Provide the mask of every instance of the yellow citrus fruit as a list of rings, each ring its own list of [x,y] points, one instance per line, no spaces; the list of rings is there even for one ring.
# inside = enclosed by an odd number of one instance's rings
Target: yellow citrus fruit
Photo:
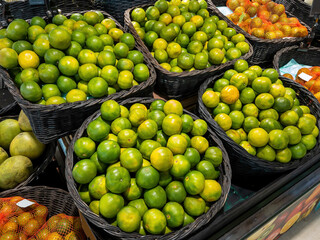
[[[232,104],[236,102],[239,98],[239,91],[235,86],[229,85],[230,86],[226,86],[221,90],[220,95],[220,97],[221,101],[227,104]]]
[[[248,140],[251,145],[255,147],[261,147],[266,146],[269,140],[269,135],[264,129],[260,128],[255,128],[251,130],[250,131],[248,135]]]
[[[66,99],[68,103],[79,101],[84,101],[88,98],[87,97],[86,93],[79,89],[72,89],[71,92],[70,90],[66,96]]]
[[[19,54],[18,59],[19,64],[23,69],[28,68],[37,68],[39,65],[40,61],[38,55],[34,52],[30,50],[25,50]]]

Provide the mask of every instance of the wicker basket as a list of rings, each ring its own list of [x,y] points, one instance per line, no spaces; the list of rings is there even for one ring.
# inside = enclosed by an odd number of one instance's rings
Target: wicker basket
[[[7,23],[14,19],[18,18],[25,19],[30,19],[35,16],[45,16],[52,17],[52,15],[62,12],[63,13],[67,13],[75,10],[79,11],[89,9],[98,9],[103,10],[103,5],[101,0],[75,0],[71,1],[65,0],[44,0],[42,4],[33,5],[27,0],[23,1],[14,1],[10,2],[5,1],[1,1],[0,8],[1,13],[0,20],[5,27]]]
[[[48,209],[48,218],[58,214],[63,213],[70,216],[78,216],[78,210],[74,203],[73,199],[68,192],[58,188],[54,188],[45,186],[28,186],[17,189],[13,189],[5,191],[0,193],[0,198],[4,198],[16,196],[20,196],[27,199],[34,200],[38,203],[47,207]]]
[[[151,63],[155,66],[157,73],[157,83],[156,81],[155,91],[168,97],[169,98],[181,99],[193,95],[195,95],[201,84],[207,78],[213,75],[213,74],[217,74],[225,70],[229,66],[231,66],[235,63],[236,59],[220,65],[218,66],[212,66],[203,70],[196,70],[189,72],[176,73],[168,71],[161,66],[157,61],[151,54],[147,47],[141,39],[134,28],[131,21],[130,15],[132,10],[137,7],[147,8],[153,4],[145,4],[147,5],[142,5],[126,10],[125,15],[125,25],[129,30],[135,37],[137,41],[143,46],[143,51],[145,56],[147,56]],[[217,15],[222,19],[222,14],[218,10],[208,6],[208,11],[212,14]],[[240,58],[243,59],[248,59],[253,53],[252,47],[248,41],[250,48],[249,52]],[[210,5],[210,1],[208,1],[208,5]]]
[[[253,47],[253,54],[249,60],[251,63],[258,64],[270,61],[272,60],[276,52],[285,47],[294,45],[298,45],[307,38],[306,37],[296,38],[289,38],[275,39],[271,40],[258,38],[244,31],[242,28],[235,24],[220,12],[216,7],[222,6],[226,6],[226,0],[214,0],[214,4],[208,2],[215,10],[219,12],[219,17],[223,18],[228,24],[234,28],[239,32],[240,32],[249,40]],[[301,24],[307,28],[309,33],[311,32],[311,28],[299,19]],[[287,11],[286,10],[287,17],[295,17]]]
[[[150,2],[156,2],[152,0],[123,0],[119,1],[109,0],[101,0],[105,6],[106,11],[113,16],[122,24],[124,24],[124,14],[127,9],[136,6],[144,4],[150,4]]]
[[[0,105],[0,116],[9,115],[13,115],[18,113],[20,108],[16,102],[5,87],[0,77],[0,96],[1,100]]]
[[[0,74],[4,80],[5,84],[16,101],[24,111],[29,119],[34,132],[37,137],[41,142],[46,143],[50,142],[67,135],[71,133],[81,126],[82,122],[89,116],[99,109],[100,105],[105,101],[110,99],[121,100],[131,97],[144,96],[150,96],[153,91],[153,87],[155,83],[156,75],[155,70],[151,64],[145,58],[144,63],[148,66],[150,73],[150,77],[145,81],[127,90],[123,90],[103,98],[95,99],[94,98],[80,102],[68,103],[57,105],[50,105],[48,106],[32,103],[24,99],[7,72],[2,68],[0,68]],[[119,28],[123,30],[123,28],[112,16],[105,12],[102,12],[105,16],[114,20]],[[136,49],[140,50],[142,49],[141,45],[137,41],[136,45]],[[70,16],[73,12],[65,15]],[[87,11],[82,11],[79,13],[83,13]]]
[[[0,116],[9,115],[15,115],[19,113],[20,108],[17,103],[13,98],[8,91],[8,90],[5,85],[1,75],[0,76],[0,100],[1,98],[0,105]],[[0,30],[1,28],[1,23],[0,25]]]
[[[16,186],[14,189],[19,189],[31,183],[32,181],[37,180],[38,177],[45,171],[48,166],[53,160],[56,148],[56,144],[57,143],[53,142],[51,143],[46,145],[46,148],[44,152],[40,157],[35,160],[32,161],[34,170],[32,174],[23,182]],[[6,119],[18,119],[18,116],[12,116],[6,115],[8,116],[0,117],[0,122]]]
[[[280,174],[297,168],[312,158],[318,158],[320,153],[320,149],[319,136],[316,146],[311,150],[301,159],[297,160],[293,160],[288,163],[272,162],[261,159],[248,153],[246,150],[229,138],[225,132],[212,117],[205,106],[202,101],[202,96],[206,89],[210,86],[217,80],[222,77],[223,74],[221,74],[206,80],[200,88],[198,95],[198,110],[200,117],[206,120],[208,124],[222,140],[230,156],[233,174],[233,178],[238,179],[244,182],[253,182],[258,179],[259,180],[266,178],[271,178]],[[317,127],[320,128],[320,124],[319,120],[320,116],[319,111],[319,103],[313,95],[306,89],[297,83],[282,77],[280,77],[285,87],[290,87],[296,91],[297,97],[302,105],[305,105],[309,107],[312,114],[316,116],[317,120]]]
[[[300,19],[309,26],[312,27],[315,23],[315,22],[314,18],[310,16],[311,8],[311,6],[301,0],[277,0],[273,1],[279,4],[283,4],[284,5],[286,10],[295,16],[299,19]],[[315,1],[317,0],[313,0]]]
[[[291,59],[295,59],[298,63],[313,66],[320,66],[320,48],[315,47],[311,47],[307,49],[302,49],[297,46],[291,46],[293,47],[288,47],[284,48],[277,52],[274,58],[273,64],[275,69],[280,73],[280,68],[288,63]]]
[[[223,153],[223,163],[219,166],[220,176],[218,181],[222,187],[222,194],[220,199],[214,203],[208,212],[199,217],[192,223],[178,230],[166,235],[161,236],[157,235],[150,235],[142,236],[136,233],[131,233],[129,234],[122,231],[117,227],[108,224],[106,220],[92,212],[89,208],[87,204],[82,201],[77,190],[77,185],[72,176],[72,171],[74,164],[77,159],[76,155],[74,155],[74,142],[84,134],[88,124],[93,120],[100,116],[100,111],[97,112],[85,120],[85,121],[79,130],[75,134],[70,146],[69,146],[66,159],[66,176],[68,189],[76,204],[79,209],[91,223],[102,229],[107,233],[115,237],[123,239],[135,239],[139,238],[144,239],[181,239],[185,238],[190,234],[205,226],[209,222],[211,221],[216,214],[224,205],[230,188],[231,180],[231,172],[228,155],[222,143],[213,131],[209,128],[206,136],[209,137],[211,144],[219,146]],[[155,100],[151,98],[130,98],[120,103],[127,107],[135,103],[141,103],[147,105],[149,105]],[[194,119],[198,119],[198,117],[191,113],[186,111],[183,112],[191,115]]]

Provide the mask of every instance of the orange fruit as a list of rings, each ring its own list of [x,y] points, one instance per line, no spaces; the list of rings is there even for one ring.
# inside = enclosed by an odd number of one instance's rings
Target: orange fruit
[[[143,225],[145,230],[152,234],[159,234],[163,232],[165,230],[166,226],[166,219],[165,215],[159,210],[157,209],[149,209],[143,216]]]
[[[125,231],[126,232],[132,232],[138,229],[140,226],[141,217],[139,211],[134,207],[130,206],[126,206],[120,210],[117,215],[117,224],[121,230]]]
[[[184,179],[184,185],[187,192],[192,195],[196,195],[202,192],[205,186],[205,179],[202,173],[198,171],[193,170],[186,175]]]
[[[16,19],[9,24],[6,31],[7,33],[7,37],[12,40],[15,41],[19,40],[23,40],[26,38],[28,31],[29,24],[24,20],[20,19]]]
[[[262,93],[258,95],[255,100],[255,104],[259,109],[263,110],[268,109],[272,107],[274,103],[274,99],[272,95],[268,93]]]
[[[40,87],[36,82],[32,81],[28,82],[26,82],[21,85],[20,88],[21,95],[26,99],[32,102],[36,102],[40,100],[42,96],[42,92]]]
[[[154,120],[150,119],[146,120],[140,124],[137,130],[138,136],[142,139],[149,139],[153,138],[156,134],[158,130],[158,126],[156,122]]]
[[[222,189],[220,184],[215,180],[205,180],[205,185],[203,190],[200,194],[200,195],[206,202],[210,202],[217,201],[220,197],[222,193]]]
[[[202,198],[198,197],[186,197],[186,199],[184,201],[184,208],[187,213],[192,216],[196,217],[201,215],[205,212],[206,204],[204,200]]]
[[[17,67],[18,63],[19,60],[18,55],[13,49],[9,48],[4,48],[0,50],[0,65],[5,68],[10,69]],[[30,51],[28,50],[27,50],[25,51]]]
[[[270,79],[266,77],[259,77],[254,80],[253,79],[252,86],[253,90],[254,90],[259,93],[268,93],[270,91],[271,85],[272,83]]]
[[[207,139],[201,136],[195,136],[191,138],[191,147],[195,149],[201,154],[205,153],[205,152],[208,148],[209,147],[209,143]]]
[[[230,86],[226,86],[221,90],[220,97],[221,101],[227,104],[232,104],[236,102],[239,98],[239,90],[234,86],[228,85]]]
[[[73,89],[67,93],[66,97],[66,101],[68,102],[72,102],[83,101],[87,100],[87,97],[86,93],[79,89]]]
[[[75,75],[78,71],[79,66],[79,62],[74,57],[70,56],[65,56],[59,60],[59,62],[58,66],[61,73],[67,76],[71,76]]]
[[[146,14],[143,8],[135,8],[131,13],[131,20],[133,21],[140,22],[144,21],[144,20],[146,16]]]
[[[290,146],[289,148],[292,154],[292,158],[295,159],[299,159],[303,158],[306,154],[307,150],[306,146],[301,142],[295,145]]]
[[[49,32],[49,41],[51,45],[55,48],[60,50],[64,50],[68,48],[70,46],[71,42],[71,36],[69,32],[62,28],[56,28]]]
[[[25,50],[19,54],[18,60],[19,64],[23,69],[28,68],[37,68],[39,64],[40,61],[38,55],[34,52],[29,50]]]
[[[260,128],[255,128],[251,130],[250,131],[248,134],[248,140],[251,145],[255,147],[261,147],[265,146],[268,142],[269,140],[269,136],[267,132],[264,129]]]
[[[96,98],[102,97],[107,95],[108,93],[108,85],[106,81],[103,78],[99,77],[93,77],[88,83],[88,93],[92,96]]]
[[[186,139],[181,135],[174,135],[170,136],[167,142],[167,146],[171,151],[174,155],[179,154],[184,154],[185,150],[186,152],[187,144],[188,144]]]
[[[153,167],[160,171],[166,171],[170,169],[172,167],[173,163],[173,155],[169,148],[163,147],[159,147],[152,152],[150,156],[150,160]]]
[[[170,174],[174,177],[179,178],[184,177],[189,171],[191,166],[190,163],[185,156],[181,155],[175,155],[173,159],[173,165],[170,170]]]
[[[100,200],[99,208],[100,212],[101,215],[107,218],[112,218],[116,217],[118,213],[124,206],[124,200],[122,196],[117,194],[109,193],[105,193]]]
[[[230,80],[230,85],[236,86],[239,91],[240,91],[244,89],[248,84],[248,79],[246,75],[242,73],[238,73],[234,75],[233,75]]]
[[[219,97],[215,92],[210,90],[211,91],[206,91],[202,96],[202,100],[206,107],[210,108],[214,108],[218,105],[219,101]]]
[[[266,146],[258,148],[257,151],[256,157],[257,156],[259,158],[269,161],[274,161],[276,158],[276,153],[274,149],[268,145],[266,145]]]
[[[175,114],[168,114],[163,120],[162,124],[162,128],[165,134],[169,136],[175,135],[180,133],[182,129],[182,118]]]

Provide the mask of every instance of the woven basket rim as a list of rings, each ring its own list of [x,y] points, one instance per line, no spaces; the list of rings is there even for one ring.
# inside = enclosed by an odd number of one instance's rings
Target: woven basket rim
[[[279,62],[282,55],[288,54],[289,52],[294,51],[301,49],[299,46],[290,46],[292,47],[287,47],[280,50],[276,53],[273,61],[273,65],[274,67],[279,73],[280,75],[280,62]],[[319,53],[319,60],[320,58],[320,48],[312,46],[311,46],[306,49],[307,50],[302,52],[305,54],[306,54],[310,51],[317,52]],[[288,79],[290,78],[285,78]]]
[[[58,214],[63,213],[70,216],[78,216],[79,214],[78,210],[69,192],[66,191],[60,188],[51,187],[42,185],[36,186],[25,186],[18,189],[11,189],[0,193],[0,198],[5,198],[15,196],[20,196],[24,198],[36,201],[39,204],[46,206],[48,209],[48,217]]]
[[[65,173],[67,180],[67,187],[76,204],[79,209],[86,217],[89,221],[98,227],[111,234],[120,238],[129,239],[135,239],[138,237],[145,239],[177,239],[178,233],[180,238],[184,238],[190,234],[193,231],[197,230],[212,220],[214,216],[225,204],[231,184],[231,168],[228,155],[223,145],[223,144],[213,131],[212,131],[208,125],[208,133],[210,137],[223,152],[223,161],[219,168],[221,171],[220,178],[221,186],[223,190],[220,199],[213,203],[209,211],[199,217],[192,223],[182,228],[181,229],[165,235],[149,235],[143,236],[137,233],[125,233],[118,228],[107,223],[105,219],[93,213],[85,203],[81,200],[76,188],[76,184],[72,176],[72,170],[74,163],[74,158],[73,147],[76,140],[81,137],[87,126],[90,122],[100,116],[100,110],[99,110],[86,119],[82,125],[75,134],[69,147],[67,152]],[[118,104],[124,105],[137,102],[147,104],[149,104],[156,99],[147,97],[145,98],[129,98]],[[199,118],[191,113],[184,110],[184,113],[188,113],[194,118]],[[212,216],[205,218],[205,217],[212,213]],[[202,217],[203,223],[199,222]]]
[[[38,158],[34,160],[39,162],[38,163],[35,168],[35,166],[33,166],[33,171],[32,173],[26,180],[19,184],[15,187],[12,189],[19,189],[29,184],[38,177],[41,173],[45,171],[45,170],[52,161],[55,153],[56,147],[56,142],[52,142],[48,144],[46,144],[45,152],[44,150],[43,154]],[[0,122],[6,119],[18,119],[18,115],[9,115],[7,116],[1,116],[0,118]],[[0,193],[6,191],[8,190],[0,189]],[[45,159],[41,161],[40,162],[41,159]]]
[[[8,105],[0,109],[0,116],[2,116],[14,108],[18,105],[16,101],[12,102],[14,103],[11,103]]]
[[[0,197],[3,198],[6,196],[14,194],[19,194],[20,192],[25,190],[30,191],[34,191],[45,190],[52,191],[61,192],[65,194],[69,195],[69,192],[66,191],[60,188],[57,188],[43,185],[39,185],[37,186],[24,186],[18,189],[11,189],[4,191],[0,193]]]
[[[248,33],[242,29],[242,28],[235,24],[220,12],[216,5],[213,2],[209,1],[208,0],[209,5],[214,8],[219,12],[219,16],[223,17],[225,21],[240,32],[248,39],[254,42],[265,43],[273,44],[282,43],[292,43],[296,42],[297,43],[302,41],[308,37],[309,36],[304,37],[292,37],[277,39],[272,39],[274,40],[268,39],[264,39],[258,38]],[[308,36],[311,32],[311,28],[305,23],[301,20],[299,19],[300,24],[307,28],[308,32]],[[295,17],[294,15],[287,11],[284,12],[290,17]]]
[[[273,170],[274,173],[288,171],[297,168],[299,165],[308,160],[308,156],[311,153],[316,153],[316,149],[319,153],[319,146],[316,146],[312,149],[307,151],[307,154],[301,159],[293,159],[288,163],[282,163],[274,161],[272,162],[259,158],[250,154],[243,148],[238,144],[235,143],[232,139],[228,137],[224,130],[216,123],[208,111],[206,107],[202,101],[202,96],[209,84],[211,84],[216,80],[222,77],[223,73],[215,76],[207,79],[202,85],[199,90],[198,95],[198,108],[200,116],[207,121],[208,125],[212,127],[217,134],[222,138],[224,142],[232,148],[233,152],[241,153],[244,158],[250,165],[258,167],[262,169],[269,170]],[[315,104],[316,110],[317,126],[320,130],[320,104],[312,94],[308,94],[309,91],[303,87],[299,84],[289,79],[279,76],[279,79],[283,81],[285,85],[295,86],[297,88],[307,97]],[[297,97],[301,99],[302,97],[297,95]],[[318,139],[319,143],[320,136],[319,134]]]
[[[12,95],[15,101],[23,108],[36,109],[36,110],[48,112],[63,109],[79,109],[79,110],[85,106],[98,104],[110,99],[114,99],[123,98],[129,95],[133,92],[139,91],[139,89],[154,85],[156,80],[156,74],[155,70],[144,55],[144,62],[148,67],[150,74],[149,78],[145,81],[134,86],[127,90],[122,90],[113,94],[100,98],[92,98],[85,101],[76,102],[70,103],[65,103],[57,105],[44,105],[33,103],[23,98],[18,88],[14,83],[7,70],[0,66],[0,78],[2,74],[2,76],[4,83],[7,87],[9,91]],[[123,26],[112,16],[105,11],[99,10],[104,16],[113,20],[116,24],[116,26],[124,32],[126,32]],[[80,13],[82,14],[89,11],[96,11],[93,9],[89,9],[91,10],[73,11],[67,13],[63,13],[61,15],[70,16],[74,13]],[[137,41],[136,42],[135,49],[141,51],[141,47]],[[47,17],[43,15],[42,19],[47,19]],[[30,19],[25,20],[30,22]]]
[[[250,42],[246,39],[245,42],[249,44],[249,52],[237,59],[232,60],[227,62],[223,64],[210,66],[211,67],[201,70],[194,70],[190,72],[186,71],[180,72],[182,73],[171,72],[163,68],[158,62],[151,54],[149,50],[145,44],[139,36],[133,26],[132,23],[130,15],[131,11],[138,7],[140,7],[145,8],[149,6],[154,6],[152,5],[154,4],[150,3],[148,4],[144,4],[133,7],[126,10],[124,14],[124,21],[125,26],[129,28],[129,31],[133,34],[143,47],[144,53],[152,63],[155,67],[158,70],[162,73],[168,76],[173,77],[189,77],[196,76],[203,73],[213,73],[223,69],[228,66],[233,65],[236,60],[241,59],[249,59],[253,54],[253,48]],[[213,13],[217,14],[216,12],[217,10],[212,8],[208,6],[208,10],[212,12]],[[211,1],[207,1],[208,3]],[[235,30],[238,32],[240,31]]]

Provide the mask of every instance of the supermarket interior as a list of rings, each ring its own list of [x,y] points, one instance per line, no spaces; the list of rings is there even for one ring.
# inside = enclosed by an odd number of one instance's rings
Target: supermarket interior
[[[106,239],[225,240],[318,240],[320,235],[320,75],[320,0],[71,0],[0,0],[0,240],[102,240]]]

